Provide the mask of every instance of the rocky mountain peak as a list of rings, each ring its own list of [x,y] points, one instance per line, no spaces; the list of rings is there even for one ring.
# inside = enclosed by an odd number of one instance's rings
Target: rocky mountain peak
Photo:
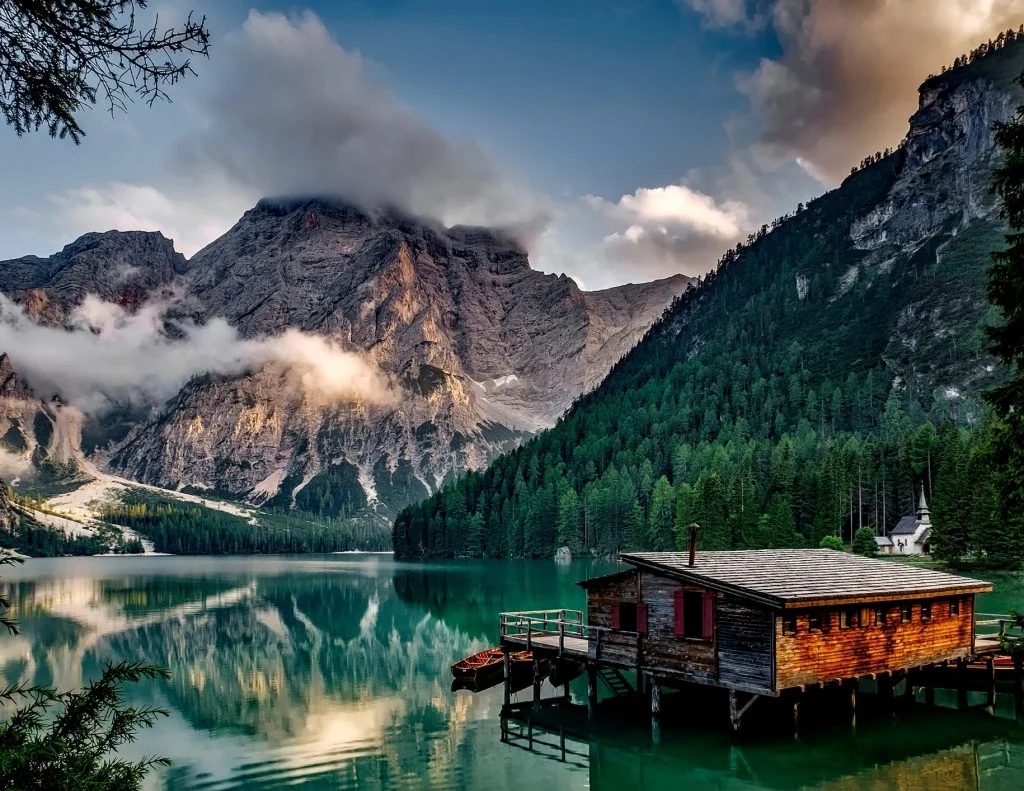
[[[158,232],[127,231],[108,231],[101,233],[88,233],[67,245],[59,252],[47,258],[31,256],[0,262],[0,291],[15,297],[34,318],[50,324],[61,324],[70,309],[79,304],[88,293],[131,309],[140,304],[161,286],[167,285],[186,270],[186,258],[174,249],[173,242]]]

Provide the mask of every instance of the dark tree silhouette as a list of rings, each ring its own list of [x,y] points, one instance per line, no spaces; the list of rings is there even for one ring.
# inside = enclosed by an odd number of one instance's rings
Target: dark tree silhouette
[[[158,16],[150,23],[141,22],[136,15],[146,9],[148,0],[0,0],[0,111],[19,136],[45,128],[51,137],[70,138],[77,144],[85,134],[78,117],[82,108],[103,101],[111,113],[126,109],[128,103],[139,97],[150,105],[157,100],[169,99],[165,89],[193,72],[190,56],[208,54],[209,38],[205,17],[197,21],[190,12],[181,27],[161,29]]]
[[[1018,107],[1015,119],[996,126],[996,141],[1005,158],[994,172],[994,184],[1002,206],[1002,214],[1009,228],[1006,236],[1007,248],[994,253],[989,275],[988,294],[991,302],[1001,313],[1001,323],[988,329],[993,352],[1003,363],[1008,373],[1007,381],[986,394],[999,419],[999,430],[994,434],[993,448],[998,470],[997,483],[1000,493],[1000,515],[1013,538],[1004,549],[1009,556],[1018,557],[1024,554],[1021,509],[1024,504],[1024,105]],[[1024,74],[1017,81],[1024,87]]]

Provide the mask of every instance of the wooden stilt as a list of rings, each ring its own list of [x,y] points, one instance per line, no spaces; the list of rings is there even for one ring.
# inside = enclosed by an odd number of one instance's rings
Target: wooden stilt
[[[912,668],[906,672],[904,679],[905,681],[903,696],[905,702],[911,702],[915,700],[914,677],[914,672]]]
[[[503,650],[504,693],[503,705],[507,709],[511,703],[511,665],[510,654],[508,650]]]
[[[598,701],[598,691],[597,672],[596,667],[588,664],[587,668],[588,688],[588,716],[592,721],[596,714],[596,709]]]
[[[1024,659],[1019,654],[1014,657],[1014,683],[1013,681],[1015,704],[1015,715],[1018,721],[1024,722]]]
[[[570,702],[571,696],[570,684],[567,681],[563,686],[563,701],[566,703]]]
[[[738,736],[740,728],[741,719],[739,713],[738,691],[734,690],[729,690],[728,697],[729,711],[730,721],[734,736]]]
[[[800,705],[803,695],[803,691],[798,689],[794,691],[792,702],[792,718],[794,734],[794,739],[799,739],[799,715]]]
[[[967,675],[967,667],[968,663],[966,658],[962,658],[957,661],[957,706],[959,710],[966,710],[968,706]]]
[[[540,659],[536,657],[533,660],[533,704],[534,708],[539,707],[541,698],[541,691],[543,680]]]
[[[878,695],[882,703],[884,708],[891,708],[893,703],[895,681],[891,674],[887,673],[878,676],[876,680]]]
[[[647,686],[650,692],[650,701],[652,725],[652,737],[655,744],[660,744],[660,722],[662,707],[661,693],[662,693],[660,682],[652,676],[647,676]]]
[[[994,657],[990,654],[986,659],[986,702],[985,706],[990,714],[994,713],[995,707],[996,681],[996,677],[994,661]]]
[[[858,680],[854,679],[847,682],[849,698],[850,716],[852,728],[856,726],[857,711],[859,690],[859,684]]]

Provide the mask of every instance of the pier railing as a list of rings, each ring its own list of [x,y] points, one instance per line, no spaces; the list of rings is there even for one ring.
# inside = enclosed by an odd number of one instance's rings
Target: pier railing
[[[1013,617],[1007,614],[975,613],[975,629],[977,637],[990,639],[995,638],[1003,645],[1024,642],[1024,630],[1018,627]]]
[[[591,658],[600,659],[603,645],[615,648],[614,642],[628,641],[631,651],[639,651],[640,636],[638,632],[584,624],[584,614],[577,610],[557,609],[499,613],[501,639],[511,638],[519,642],[525,642],[528,650],[533,650],[534,642],[545,648],[557,647],[560,657],[566,651],[566,639],[570,640],[570,648],[573,640],[586,640],[593,649]]]

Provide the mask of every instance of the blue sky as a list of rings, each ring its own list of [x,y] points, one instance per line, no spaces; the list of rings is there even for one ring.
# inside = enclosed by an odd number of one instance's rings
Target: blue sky
[[[175,87],[172,104],[134,107],[113,119],[97,109],[86,114],[87,139],[80,147],[41,136],[0,136],[0,169],[8,189],[0,193],[0,258],[51,253],[85,230],[161,229],[188,255],[221,233],[263,193],[305,191],[336,192],[363,202],[387,202],[449,222],[476,222],[521,227],[536,268],[570,274],[588,288],[708,270],[723,250],[757,226],[834,184],[865,154],[898,142],[916,105],[916,86],[928,73],[1024,14],[1024,0],[617,0],[346,0],[300,4],[229,0],[206,8],[215,38],[210,61],[196,64],[201,76]],[[168,23],[203,0],[165,0],[155,5]]]

